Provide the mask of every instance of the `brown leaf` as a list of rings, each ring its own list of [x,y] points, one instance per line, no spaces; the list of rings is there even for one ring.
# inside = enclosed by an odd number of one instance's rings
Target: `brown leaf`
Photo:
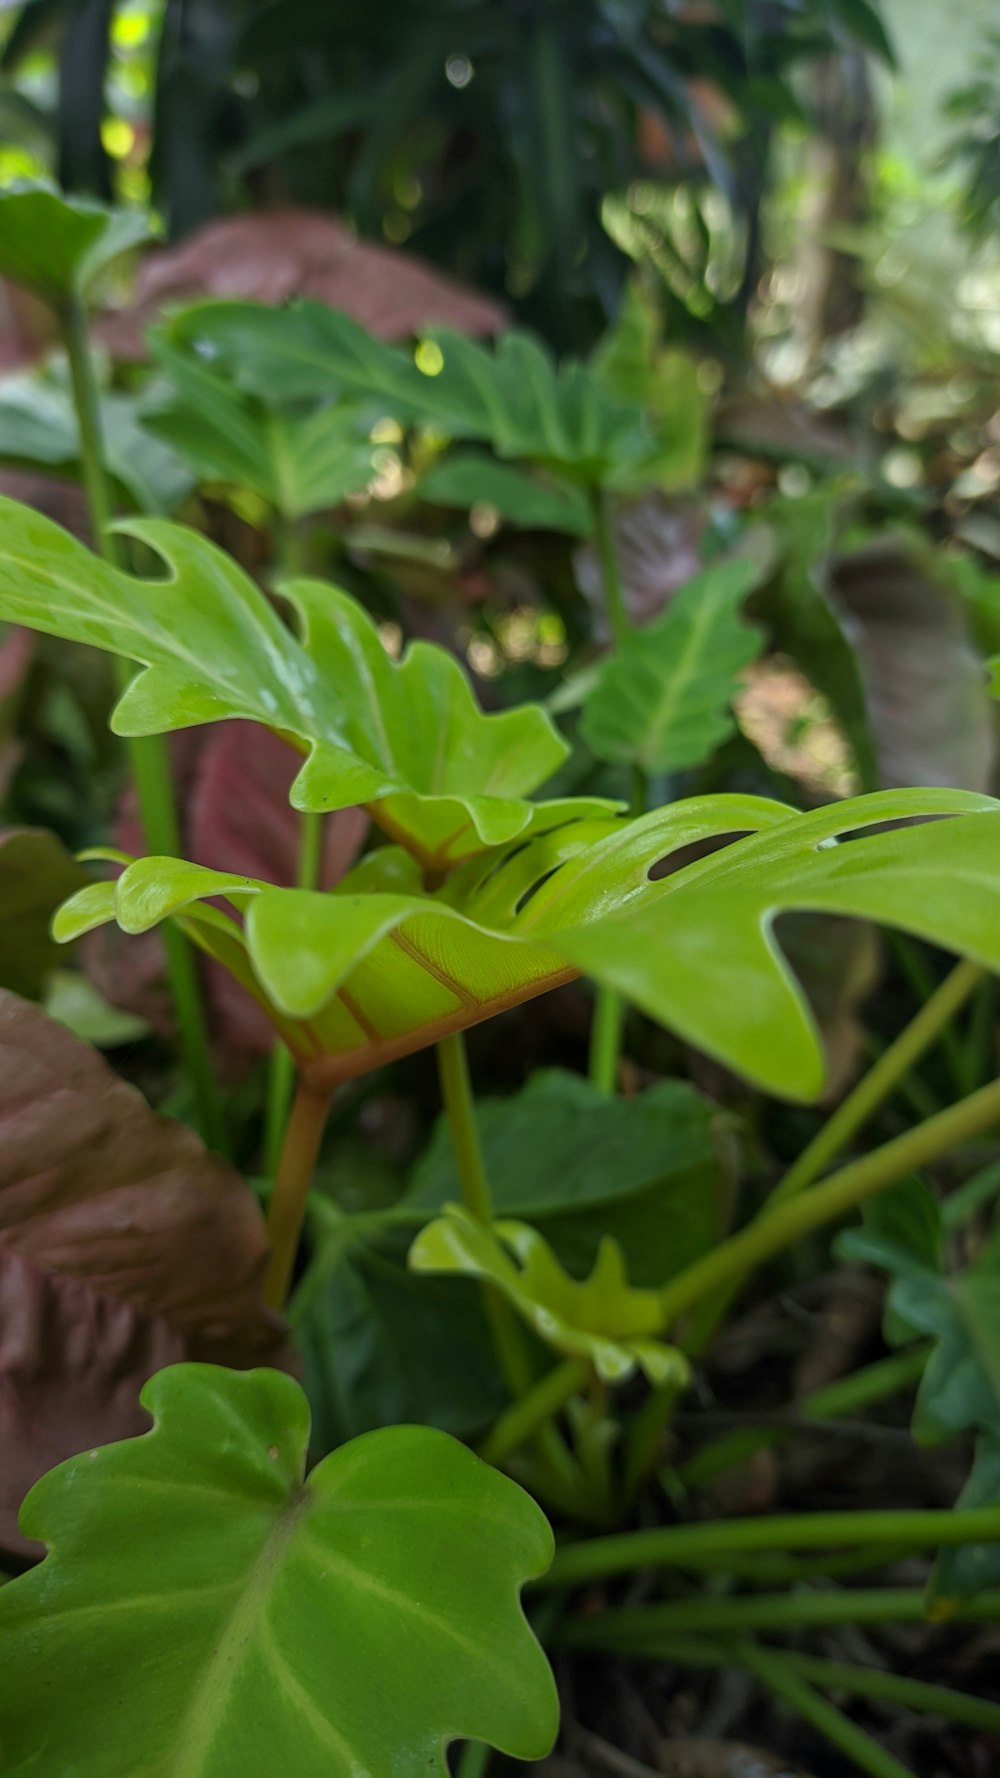
[[[284,1361],[285,1326],[262,1302],[260,1284],[268,1250],[262,1217],[251,1191],[227,1163],[207,1152],[190,1129],[155,1115],[134,1089],[115,1076],[100,1056],[28,1002],[0,991],[0,1259],[4,1260],[0,1381],[0,1447],[4,1452],[0,1490],[0,1543],[16,1548],[10,1475],[35,1478],[58,1457],[135,1429],[137,1390],[166,1355],[240,1366]],[[83,1391],[79,1414],[63,1414],[60,1404],[87,1370],[96,1404],[93,1421]]]
[[[940,785],[982,792],[991,788],[995,757],[994,728],[985,670],[970,642],[960,606],[905,540],[890,536],[833,559],[829,569],[830,594],[860,661],[881,784],[887,788]]]
[[[684,496],[669,497],[652,492],[631,503],[620,505],[614,513],[613,528],[626,605],[632,622],[640,627],[650,622],[663,610],[673,594],[696,574],[701,566],[699,544],[707,515],[697,501]],[[578,585],[595,612],[595,632],[600,640],[610,641],[610,625],[607,618],[600,565],[596,550],[588,543],[574,551],[574,566]]]
[[[215,219],[187,237],[180,245],[150,252],[141,264],[133,304],[101,318],[94,329],[97,339],[119,360],[145,359],[145,332],[166,306],[208,296],[253,300],[278,307],[295,296],[309,296],[347,313],[380,338],[395,340],[417,334],[436,324],[475,336],[500,331],[507,317],[501,305],[458,284],[406,252],[357,240],[347,228],[320,212],[290,210]]]

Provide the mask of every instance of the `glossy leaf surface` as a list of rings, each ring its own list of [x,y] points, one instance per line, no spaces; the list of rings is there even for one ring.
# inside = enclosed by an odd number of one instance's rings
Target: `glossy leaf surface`
[[[561,763],[568,750],[542,709],[534,705],[488,717],[479,710],[462,669],[446,650],[417,641],[397,665],[386,653],[374,624],[355,599],[319,581],[297,581],[284,589],[300,618],[302,642],[285,626],[269,602],[232,559],[194,532],[155,520],[132,520],[123,528],[159,553],[170,573],[166,580],[144,581],[108,566],[49,520],[15,502],[0,500],[0,616],[58,636],[95,645],[145,666],[116,707],[112,725],[121,734],[147,734],[232,717],[254,720],[291,738],[309,756],[291,792],[295,807],[321,811],[369,803],[382,824],[437,869],[559,818],[559,806],[533,805],[525,800]]]
[[[758,573],[750,561],[735,561],[706,569],[676,594],[663,617],[628,636],[603,663],[597,682],[586,701],[580,732],[598,759],[638,764],[648,773],[673,771],[702,763],[736,728],[730,705],[739,685],[738,674],[761,651],[762,631],[742,621],[739,610]]]
[[[603,1236],[591,1274],[580,1281],[567,1274],[544,1238],[528,1224],[501,1219],[487,1227],[458,1205],[448,1205],[447,1214],[424,1227],[411,1246],[408,1264],[417,1272],[452,1273],[486,1279],[500,1289],[542,1341],[564,1355],[587,1358],[603,1382],[621,1383],[639,1367],[653,1384],[685,1381],[689,1370],[681,1352],[655,1338],[663,1322],[657,1291],[637,1289],[628,1283],[622,1251],[613,1237]]]
[[[146,859],[128,867],[117,884],[92,884],[57,916],[57,935],[66,939],[115,917],[127,931],[141,931],[170,915],[182,915],[199,941],[236,969],[274,1009],[283,1031],[317,1080],[335,1082],[437,1040],[583,972],[621,991],[646,1013],[766,1089],[793,1099],[818,1095],[824,1071],[821,1043],[804,995],[772,938],[772,923],[780,912],[810,909],[892,924],[1000,970],[1000,806],[963,791],[874,794],[803,815],[764,799],[731,795],[689,799],[632,822],[591,819],[567,824],[488,859],[469,860],[434,894],[421,893],[415,863],[393,847],[369,856],[331,896],[287,890],[165,859]],[[662,878],[649,873],[675,850],[718,836],[747,836]],[[221,895],[246,914],[245,931],[197,903]],[[952,818],[871,833],[876,824],[950,813]]]
[[[518,1587],[546,1570],[553,1541],[542,1513],[521,1490],[443,1434],[417,1427],[385,1428],[342,1448],[305,1475],[309,1412],[299,1386],[275,1371],[241,1374],[186,1364],[160,1372],[143,1393],[156,1424],[148,1436],[70,1460],[38,1483],[24,1509],[25,1530],[55,1547],[41,1567],[2,1590],[0,1638],[5,1682],[0,1717],[6,1772],[71,1771],[85,1778],[267,1778],[291,1770],[300,1778],[421,1778],[446,1771],[444,1748],[453,1737],[482,1739],[519,1758],[541,1757],[554,1738],[557,1708],[552,1676],[519,1608]]]
[[[149,220],[142,212],[111,209],[86,199],[65,197],[49,186],[23,184],[0,193],[0,275],[26,287],[56,306],[86,295],[97,276],[122,253],[150,238]]]

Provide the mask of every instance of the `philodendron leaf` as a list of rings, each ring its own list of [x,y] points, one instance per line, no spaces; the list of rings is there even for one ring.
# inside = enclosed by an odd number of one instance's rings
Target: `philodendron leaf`
[[[154,329],[150,337],[155,359],[166,380],[144,417],[149,430],[168,443],[201,477],[254,490],[287,520],[340,504],[349,494],[360,491],[372,480],[374,445],[364,434],[358,410],[327,400],[300,410],[290,410],[280,402],[280,387],[274,390],[268,403],[243,394],[233,383],[190,354],[172,347],[166,329]]]
[[[44,184],[17,184],[0,193],[0,275],[28,288],[57,307],[87,295],[98,275],[120,255],[150,238],[150,220],[144,212],[112,209],[84,198],[66,197]]]
[[[591,531],[591,513],[585,495],[571,483],[539,482],[523,471],[488,456],[458,451],[430,469],[417,485],[416,494],[429,504],[468,510],[480,503],[494,508],[501,518],[514,527],[553,530],[582,538]]]
[[[0,833],[0,987],[33,999],[41,998],[47,976],[62,959],[50,932],[51,917],[61,902],[85,881],[85,874],[54,834],[42,829],[12,829]]]
[[[43,516],[15,502],[0,499],[0,618],[105,649],[144,666],[113,713],[113,727],[124,735],[148,734],[233,717],[254,720],[292,739],[308,757],[290,793],[295,807],[322,812],[361,804],[435,870],[564,818],[564,803],[532,804],[525,799],[559,767],[568,750],[545,713],[534,705],[488,717],[479,710],[462,669],[446,650],[423,642],[413,644],[400,664],[389,659],[373,621],[350,595],[317,581],[296,581],[282,589],[299,616],[302,641],[283,623],[265,596],[231,558],[193,531],[156,520],[131,519],[122,528],[157,551],[169,572],[166,580],[145,581],[112,568]],[[595,800],[575,807],[605,811],[615,805]]]
[[[613,398],[591,371],[576,362],[558,365],[532,335],[516,331],[503,334],[494,349],[453,331],[435,328],[419,353],[378,340],[348,316],[317,302],[300,301],[285,309],[226,301],[194,305],[173,319],[173,334],[220,356],[247,391],[267,399],[279,388],[287,400],[316,400],[334,390],[373,400],[393,419],[426,425],[450,438],[487,441],[500,456],[548,464],[583,482],[599,481],[631,460],[646,461],[656,441],[639,407]]]
[[[591,1275],[579,1282],[563,1269],[546,1240],[528,1224],[504,1219],[487,1226],[457,1205],[448,1205],[445,1216],[425,1226],[411,1246],[408,1264],[418,1272],[449,1273],[486,1279],[502,1291],[542,1341],[565,1355],[587,1358],[603,1381],[618,1384],[640,1368],[654,1385],[687,1381],[688,1365],[681,1352],[656,1338],[664,1325],[658,1292],[629,1286],[620,1247],[610,1235],[602,1238]]]
[[[138,1391],[153,1369],[178,1357],[234,1363],[282,1362],[286,1330],[261,1297],[267,1247],[263,1219],[251,1190],[225,1161],[208,1153],[187,1127],[160,1117],[89,1047],[30,1003],[6,992],[0,994],[0,1451],[0,1546],[19,1548],[16,1513],[28,1488],[50,1464],[94,1443],[142,1430]]]
[[[75,476],[81,475],[81,451],[77,418],[68,381],[47,368],[0,381],[0,461]],[[175,453],[145,428],[140,419],[140,403],[136,395],[102,391],[99,403],[106,465],[133,505],[142,511],[167,514],[175,511],[194,486],[193,478]]]
[[[457,1737],[482,1740],[521,1760],[542,1757],[555,1737],[557,1702],[551,1673],[519,1607],[518,1588],[547,1569],[554,1544],[544,1516],[525,1493],[445,1434],[418,1427],[394,1427],[366,1434],[305,1473],[310,1416],[299,1386],[274,1370],[239,1374],[208,1366],[180,1365],[159,1373],[142,1396],[156,1423],[148,1435],[70,1460],[38,1482],[23,1510],[24,1530],[52,1546],[45,1563],[4,1588],[0,1600],[0,1650],[4,1675],[0,1730],[5,1773],[68,1772],[91,1778],[269,1778],[292,1771],[296,1778],[444,1778],[446,1744]]]
[[[809,909],[893,924],[1000,971],[1000,806],[991,798],[944,790],[876,793],[801,815],[766,799],[729,795],[688,799],[629,823],[608,818],[573,821],[502,852],[466,863],[434,894],[421,891],[415,862],[393,847],[372,854],[330,895],[287,889],[162,858],[132,863],[117,882],[90,885],[57,915],[56,936],[67,939],[115,917],[126,931],[139,932],[170,916],[181,916],[194,938],[233,969],[264,1002],[316,1085],[330,1085],[435,1041],[583,973],[625,994],[637,1007],[767,1090],[789,1098],[814,1098],[823,1086],[822,1046],[805,997],[771,936],[779,912]],[[664,877],[653,869],[678,849],[715,836],[734,842]],[[219,895],[246,916],[244,926],[200,902]],[[871,828],[933,815],[952,817],[875,832]]]
[[[589,748],[599,759],[637,764],[647,773],[668,772],[701,764],[736,728],[730,705],[739,685],[739,672],[761,651],[762,631],[742,621],[739,609],[759,575],[754,562],[738,560],[707,568],[677,593],[662,618],[634,632],[605,660],[585,706],[580,730]]]

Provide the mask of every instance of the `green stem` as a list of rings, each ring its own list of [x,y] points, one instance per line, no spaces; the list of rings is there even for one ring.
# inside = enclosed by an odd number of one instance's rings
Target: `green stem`
[[[284,1305],[290,1285],[311,1183],[322,1140],[329,1104],[329,1092],[317,1092],[300,1079],[286,1130],[268,1214],[267,1225],[271,1254],[264,1285],[264,1297],[269,1306],[279,1309]]]
[[[79,433],[82,471],[95,547],[111,566],[120,566],[120,552],[111,526],[111,507],[100,418],[100,408],[87,337],[86,318],[81,304],[72,300],[59,315],[68,359]],[[199,1126],[207,1145],[225,1153],[228,1146],[221,1102],[215,1081],[193,954],[183,934],[169,921],[161,928],[182,1053],[195,1097]],[[162,735],[129,738],[126,743],[148,849],[153,855],[180,856],[182,851],[167,749]],[[119,690],[124,690],[130,679],[129,667],[123,661],[116,661]]]
[[[728,1552],[816,1549],[883,1544],[925,1548],[981,1542],[1000,1542],[1000,1506],[954,1510],[873,1510],[774,1515],[671,1526],[618,1534],[560,1548],[540,1587],[565,1586],[651,1566],[671,1566],[706,1553],[713,1556]]]
[[[880,1668],[869,1668],[796,1651],[782,1650],[782,1658],[789,1667],[817,1686],[927,1714],[995,1733],[1000,1729],[1000,1704],[949,1688],[897,1675]],[[740,1663],[742,1645],[722,1644],[711,1639],[685,1636],[642,1645],[634,1650],[637,1657],[698,1668],[728,1668]]]
[[[715,1292],[729,1286],[785,1248],[963,1142],[981,1134],[1000,1122],[1000,1082],[995,1081],[919,1126],[875,1150],[774,1209],[767,1204],[755,1220],[669,1281],[659,1294],[664,1328]]]
[[[563,1407],[574,1396],[586,1389],[591,1375],[590,1366],[583,1360],[567,1359],[547,1373],[514,1403],[497,1421],[478,1452],[485,1461],[498,1466],[512,1453],[534,1437]]]
[[[621,647],[632,631],[626,604],[608,495],[603,490],[593,489],[590,496],[594,537],[600,564],[605,605],[615,645]]]
[[[599,986],[596,990],[590,1036],[589,1061],[589,1075],[591,1082],[603,1092],[611,1096],[616,1092],[625,1007],[621,995],[614,989]]]
[[[456,1778],[484,1778],[490,1758],[491,1749],[487,1743],[476,1741],[468,1741],[463,1744],[457,1761]]]
[[[835,1589],[718,1598],[703,1596],[640,1607],[624,1608],[592,1617],[567,1618],[557,1634],[560,1644],[634,1653],[661,1647],[664,1637],[784,1630],[800,1627],[856,1626],[889,1623],[928,1623],[925,1594],[923,1588]],[[1000,1620],[1000,1590],[987,1590],[956,1602],[948,1621],[993,1622]]]
[[[913,1773],[820,1693],[778,1653],[748,1641],[734,1645],[733,1654],[737,1661],[800,1715],[871,1778],[913,1778]]]
[[[277,1169],[294,1089],[296,1069],[294,1059],[286,1044],[276,1038],[271,1051],[266,1092],[263,1154],[265,1175],[273,1178]],[[322,814],[304,813],[299,816],[300,841],[296,885],[299,889],[316,890],[320,887],[324,822]]]
[[[984,976],[981,968],[964,960],[955,967],[911,1021],[835,1111],[791,1167],[769,1201],[769,1207],[783,1203],[814,1182],[874,1114],[916,1062],[944,1030]]]
[[[905,934],[889,930],[888,941],[917,1000],[928,1003],[935,991],[934,975],[918,943]],[[967,1090],[962,1045],[956,1032],[946,1025],[941,1032],[941,1042],[951,1070],[954,1092],[962,1096]]]

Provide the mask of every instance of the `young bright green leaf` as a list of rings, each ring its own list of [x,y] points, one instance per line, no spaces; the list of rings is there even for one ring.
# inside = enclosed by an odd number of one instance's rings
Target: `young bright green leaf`
[[[804,814],[753,796],[691,798],[630,823],[607,819],[573,820],[505,851],[466,863],[434,894],[421,893],[415,865],[395,848],[375,853],[330,895],[288,890],[166,859],[146,859],[128,867],[116,885],[91,885],[57,916],[56,935],[67,939],[112,917],[133,933],[180,915],[196,940],[251,980],[315,1082],[332,1084],[435,1041],[584,972],[621,992],[649,1015],[768,1091],[805,1099],[821,1091],[824,1069],[821,1044],[806,998],[772,938],[772,923],[782,911],[809,909],[884,922],[1000,970],[1000,804],[967,792],[914,791],[875,794]],[[652,868],[681,847],[739,834],[746,836],[668,875],[651,879]],[[199,902],[224,896],[246,917],[244,929]],[[871,833],[872,827],[930,815],[952,817]]]
[[[146,414],[146,426],[166,442],[202,477],[257,491],[281,516],[292,520],[337,504],[365,487],[373,475],[374,444],[365,436],[357,409],[328,401],[293,411],[281,402],[279,387],[266,402],[243,394],[231,381],[186,352],[173,348],[166,329],[155,329],[151,336],[152,352],[167,382]]]
[[[45,184],[16,184],[0,193],[0,276],[29,288],[56,307],[86,296],[98,275],[117,257],[151,237],[149,217],[143,212],[112,209],[91,200],[65,196]]]
[[[515,527],[552,530],[579,537],[587,536],[591,528],[591,514],[585,495],[572,484],[551,481],[544,484],[508,464],[469,452],[456,452],[432,468],[421,480],[416,491],[421,499],[430,504],[469,510],[480,503],[492,506],[504,521]]]
[[[226,301],[193,305],[174,318],[175,333],[221,355],[246,390],[267,399],[277,387],[287,400],[315,400],[336,391],[375,401],[395,420],[429,426],[453,439],[474,439],[490,443],[499,456],[546,463],[585,483],[600,482],[626,462],[647,459],[655,441],[639,408],[612,398],[587,368],[571,361],[558,366],[534,336],[515,331],[503,335],[493,349],[460,333],[434,329],[418,353],[379,341],[351,318],[317,302],[301,301],[284,310]]]
[[[480,711],[459,663],[442,648],[418,641],[398,664],[389,659],[372,619],[348,594],[317,581],[293,582],[283,590],[298,612],[302,641],[285,626],[265,596],[231,558],[193,531],[153,520],[130,519],[122,528],[154,549],[169,570],[167,579],[148,581],[120,572],[35,511],[0,499],[0,618],[107,649],[146,668],[125,691],[112,722],[121,734],[149,734],[235,716],[253,720],[296,740],[308,757],[290,795],[297,808],[325,811],[367,803],[378,821],[436,870],[561,818],[562,805],[535,805],[524,799],[558,768],[568,749],[537,705],[489,716]]]
[[[581,727],[584,740],[598,759],[639,764],[647,773],[668,772],[701,764],[736,728],[731,706],[740,671],[760,652],[763,632],[741,620],[740,609],[758,574],[754,562],[737,560],[707,568],[675,595],[661,619],[631,634],[603,663],[596,685],[587,697]]]
[[[4,1676],[0,1721],[5,1773],[64,1772],[90,1778],[261,1778],[294,1772],[296,1778],[422,1778],[446,1772],[444,1748],[455,1737],[481,1739],[522,1760],[542,1757],[553,1741],[558,1707],[551,1675],[519,1607],[518,1587],[543,1572],[551,1559],[552,1535],[539,1509],[518,1487],[443,1434],[414,1426],[372,1432],[328,1457],[305,1476],[309,1413],[299,1386],[276,1371],[236,1372],[183,1364],[158,1373],[142,1394],[156,1424],[148,1435],[73,1458],[40,1480],[21,1514],[27,1533],[52,1545],[48,1558],[0,1594],[0,1654]]]
[[[565,1355],[587,1358],[603,1381],[618,1384],[640,1368],[652,1383],[687,1382],[688,1366],[680,1351],[653,1337],[661,1331],[663,1319],[657,1292],[630,1287],[621,1250],[612,1236],[603,1237],[589,1278],[579,1282],[564,1270],[544,1238],[528,1224],[502,1219],[487,1227],[458,1205],[448,1205],[445,1216],[425,1226],[410,1248],[409,1265],[418,1272],[453,1273],[486,1279],[500,1289],[543,1342]]]

